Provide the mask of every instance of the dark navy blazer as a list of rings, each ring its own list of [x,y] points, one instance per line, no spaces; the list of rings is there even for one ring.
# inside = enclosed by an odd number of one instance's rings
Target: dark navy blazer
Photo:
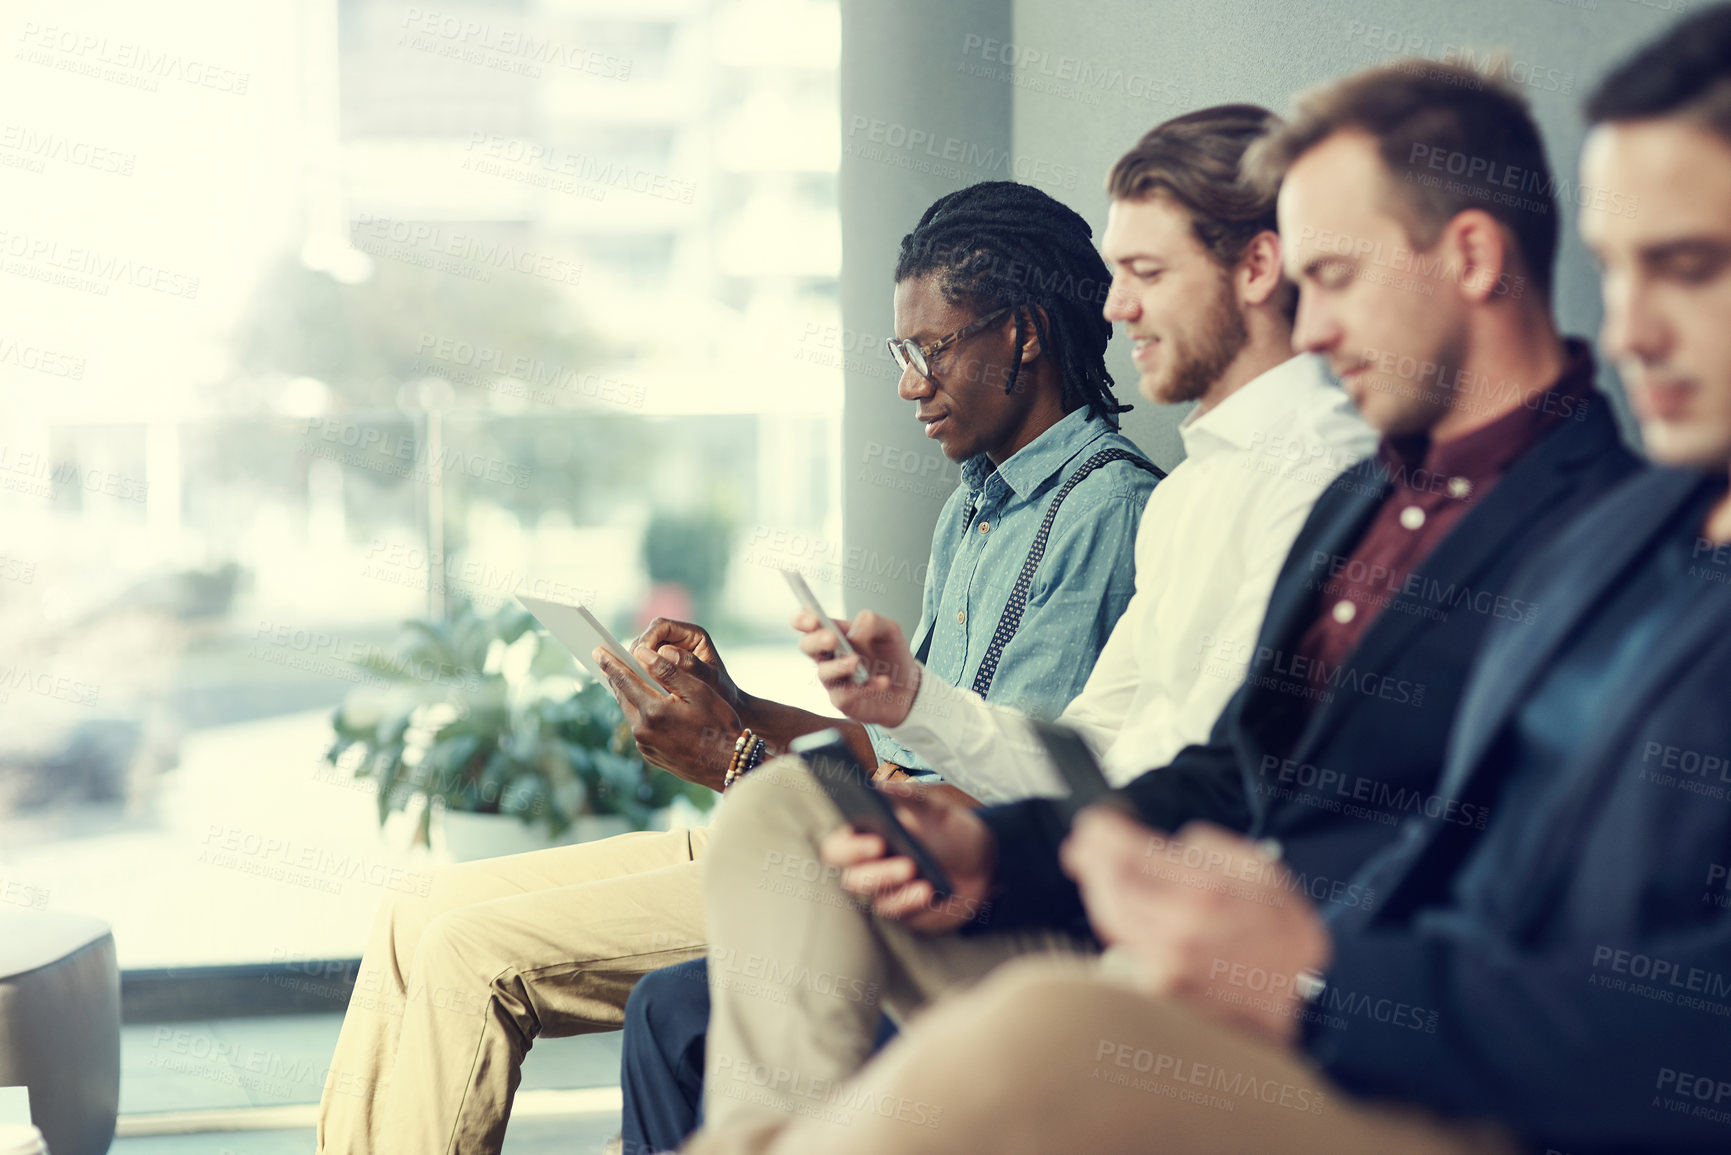
[[[1440,790],[1450,798],[1490,805],[1491,820],[1483,832],[1439,819],[1414,819],[1363,875],[1386,895],[1375,911],[1346,911],[1334,921],[1335,957],[1319,1011],[1306,1025],[1306,1046],[1348,1090],[1421,1104],[1446,1114],[1496,1117],[1513,1125],[1534,1147],[1575,1153],[1731,1151],[1731,890],[1724,887],[1731,860],[1731,584],[1731,566],[1704,558],[1675,629],[1659,634],[1642,655],[1637,676],[1598,702],[1562,790],[1518,791],[1530,804],[1498,809],[1504,785],[1531,788],[1507,738],[1511,721],[1545,678],[1565,666],[1557,657],[1591,620],[1594,607],[1656,544],[1661,526],[1724,481],[1688,471],[1644,470],[1579,519],[1525,567],[1516,588],[1545,607],[1534,626],[1499,628],[1488,638],[1462,701]],[[1402,1026],[1369,1012],[1376,1007],[1409,1007]]]
[[[1447,809],[1436,793],[1447,737],[1471,661],[1491,625],[1513,616],[1517,636],[1549,611],[1509,597],[1509,581],[1520,563],[1574,514],[1634,472],[1639,464],[1621,442],[1608,404],[1598,397],[1581,420],[1563,420],[1520,457],[1419,565],[1409,588],[1420,591],[1382,609],[1353,650],[1327,702],[1307,702],[1290,672],[1299,640],[1314,621],[1329,557],[1351,555],[1391,488],[1386,468],[1373,456],[1338,477],[1314,506],[1278,576],[1244,685],[1223,711],[1207,744],[1186,748],[1166,767],[1141,776],[1123,789],[1148,824],[1170,831],[1197,817],[1279,839],[1300,887],[1328,913],[1378,905],[1383,895],[1352,880],[1357,869],[1394,838],[1404,815]],[[989,913],[965,933],[1029,925],[1060,926],[1084,935],[1087,927],[1078,892],[1057,866],[1057,849],[1067,831],[1064,803],[1038,798],[981,809],[999,844],[999,888]]]

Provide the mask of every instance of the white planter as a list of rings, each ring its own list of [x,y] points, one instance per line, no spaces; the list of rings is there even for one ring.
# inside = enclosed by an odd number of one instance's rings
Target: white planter
[[[579,817],[562,838],[550,838],[543,826],[526,824],[515,816],[442,810],[432,825],[436,849],[449,861],[464,862],[538,850],[553,846],[598,840],[631,831],[628,819],[617,815]]]

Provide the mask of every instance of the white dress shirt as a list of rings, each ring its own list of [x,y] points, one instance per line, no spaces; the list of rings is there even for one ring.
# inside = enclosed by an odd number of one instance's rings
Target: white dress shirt
[[[1206,741],[1219,714],[1242,681],[1278,572],[1314,502],[1340,472],[1372,451],[1378,439],[1342,390],[1328,381],[1318,358],[1301,354],[1264,373],[1204,413],[1193,412],[1179,428],[1187,456],[1155,489],[1142,514],[1135,546],[1135,591],[1081,692],[1059,718],[1082,733],[1114,786],[1166,764],[1185,746]],[[978,694],[923,676],[909,715],[889,733],[922,756],[949,782],[985,803],[1067,793],[1033,740],[1021,714],[985,703]]]

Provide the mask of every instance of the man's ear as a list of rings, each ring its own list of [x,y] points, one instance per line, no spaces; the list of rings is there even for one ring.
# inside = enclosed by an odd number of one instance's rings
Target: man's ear
[[[1234,278],[1242,304],[1247,307],[1255,307],[1267,303],[1285,282],[1279,235],[1271,230],[1263,230],[1251,239],[1239,261]]]
[[[1039,334],[1040,325],[1049,326],[1050,322],[1048,314],[1040,305],[1017,307],[1016,316],[1020,323],[1022,346],[1022,363],[1027,365],[1042,355],[1043,349]],[[1037,314],[1040,324],[1034,323]]]
[[[1499,285],[1505,281],[1511,257],[1508,240],[1500,223],[1488,213],[1477,209],[1467,209],[1457,214],[1448,225],[1448,245],[1459,261],[1459,287],[1463,297],[1475,304],[1483,303],[1495,295]]]

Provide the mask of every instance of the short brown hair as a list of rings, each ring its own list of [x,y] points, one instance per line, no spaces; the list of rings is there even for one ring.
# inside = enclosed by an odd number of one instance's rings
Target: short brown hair
[[[1150,130],[1113,167],[1107,178],[1107,191],[1114,200],[1140,201],[1164,192],[1190,213],[1195,237],[1223,267],[1234,267],[1257,233],[1277,230],[1274,194],[1241,179],[1241,163],[1247,147],[1279,126],[1279,117],[1264,108],[1247,104],[1229,104],[1202,109],[1167,121]]]
[[[1549,299],[1558,240],[1555,188],[1540,135],[1524,99],[1503,84],[1462,65],[1406,60],[1353,74],[1300,95],[1289,121],[1248,150],[1245,160],[1246,180],[1273,193],[1296,160],[1339,132],[1360,130],[1373,138],[1390,177],[1391,207],[1416,247],[1429,247],[1457,214],[1468,209],[1482,209],[1510,231],[1527,276],[1542,299]]]

